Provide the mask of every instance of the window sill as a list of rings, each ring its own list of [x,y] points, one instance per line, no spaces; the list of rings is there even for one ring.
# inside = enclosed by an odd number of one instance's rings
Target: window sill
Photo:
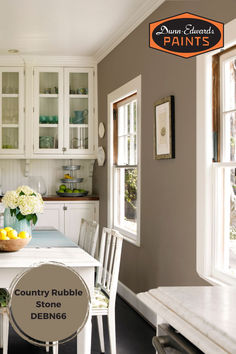
[[[138,247],[140,247],[140,239],[137,234],[133,234],[129,232],[126,230],[120,228],[116,226],[114,226],[114,229],[121,233],[124,238],[124,240],[125,240]]]
[[[198,274],[201,278],[209,283],[213,286],[235,286],[236,284],[236,279],[234,279],[222,273],[222,278],[226,278],[224,279],[220,279],[216,277],[212,276],[205,276],[201,274],[198,273]]]

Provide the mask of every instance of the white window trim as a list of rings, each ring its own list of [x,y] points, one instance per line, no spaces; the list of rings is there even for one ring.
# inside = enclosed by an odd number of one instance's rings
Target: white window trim
[[[141,74],[139,76],[130,81],[114,91],[109,94],[107,98],[108,106],[107,108],[108,112],[108,215],[108,227],[113,227],[113,207],[112,209],[113,201],[113,168],[113,104],[118,101],[127,97],[135,93],[137,94],[137,125],[138,131],[137,135],[138,147],[137,153],[138,159],[138,175],[137,198],[137,233],[135,236],[127,231],[117,228],[116,229],[121,232],[124,237],[124,239],[137,246],[140,246],[140,228],[141,206],[140,200],[141,186]]]
[[[214,250],[213,228],[215,224],[213,218],[213,192],[214,188],[213,183],[213,176],[214,170],[212,162],[213,151],[212,134],[212,57],[220,50],[198,56],[196,65],[197,87],[197,104],[196,125],[197,137],[196,141],[197,163],[197,189],[196,193],[197,205],[196,211],[197,227],[197,272],[202,278],[215,285],[236,285],[236,280],[222,273],[218,274],[212,267],[215,255]],[[236,44],[236,18],[234,20],[226,24],[224,30],[225,34],[224,43],[224,49],[232,46]]]

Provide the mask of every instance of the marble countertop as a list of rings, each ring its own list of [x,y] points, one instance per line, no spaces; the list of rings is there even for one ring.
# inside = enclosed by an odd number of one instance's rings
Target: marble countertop
[[[218,346],[228,353],[236,353],[236,287],[230,287],[210,286],[200,287],[160,287],[156,289],[149,290],[148,293],[152,298],[176,315],[192,326]],[[212,352],[210,349],[208,352]]]

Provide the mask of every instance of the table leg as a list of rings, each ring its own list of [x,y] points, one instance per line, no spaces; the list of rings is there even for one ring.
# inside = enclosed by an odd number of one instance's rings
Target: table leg
[[[92,325],[91,312],[90,310],[87,321],[83,329],[77,336],[77,354],[91,354],[91,350],[92,330]],[[94,286],[94,268],[90,267],[92,268],[83,268],[78,271],[78,272],[84,280],[89,288],[91,298],[93,296]]]
[[[88,318],[88,319],[88,320],[82,331],[77,335],[77,354],[90,354],[91,352],[91,339],[92,331],[91,312]]]

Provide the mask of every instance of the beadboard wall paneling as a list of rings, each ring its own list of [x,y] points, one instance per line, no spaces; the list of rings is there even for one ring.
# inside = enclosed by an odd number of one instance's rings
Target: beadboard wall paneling
[[[60,180],[66,172],[63,171],[62,166],[70,164],[70,160],[58,160],[30,160],[29,169],[29,176],[40,176],[44,179],[47,189],[47,195],[55,195],[59,185],[61,184]],[[28,178],[29,177],[25,177],[25,172],[26,160],[0,160],[0,184],[2,187],[2,192],[4,193],[8,190],[12,190],[17,188],[20,185],[29,183]],[[88,190],[90,195],[92,192],[92,183],[94,160],[72,160],[72,164],[81,165],[80,171],[77,171],[79,177],[84,178],[84,181],[80,184],[80,188]]]

